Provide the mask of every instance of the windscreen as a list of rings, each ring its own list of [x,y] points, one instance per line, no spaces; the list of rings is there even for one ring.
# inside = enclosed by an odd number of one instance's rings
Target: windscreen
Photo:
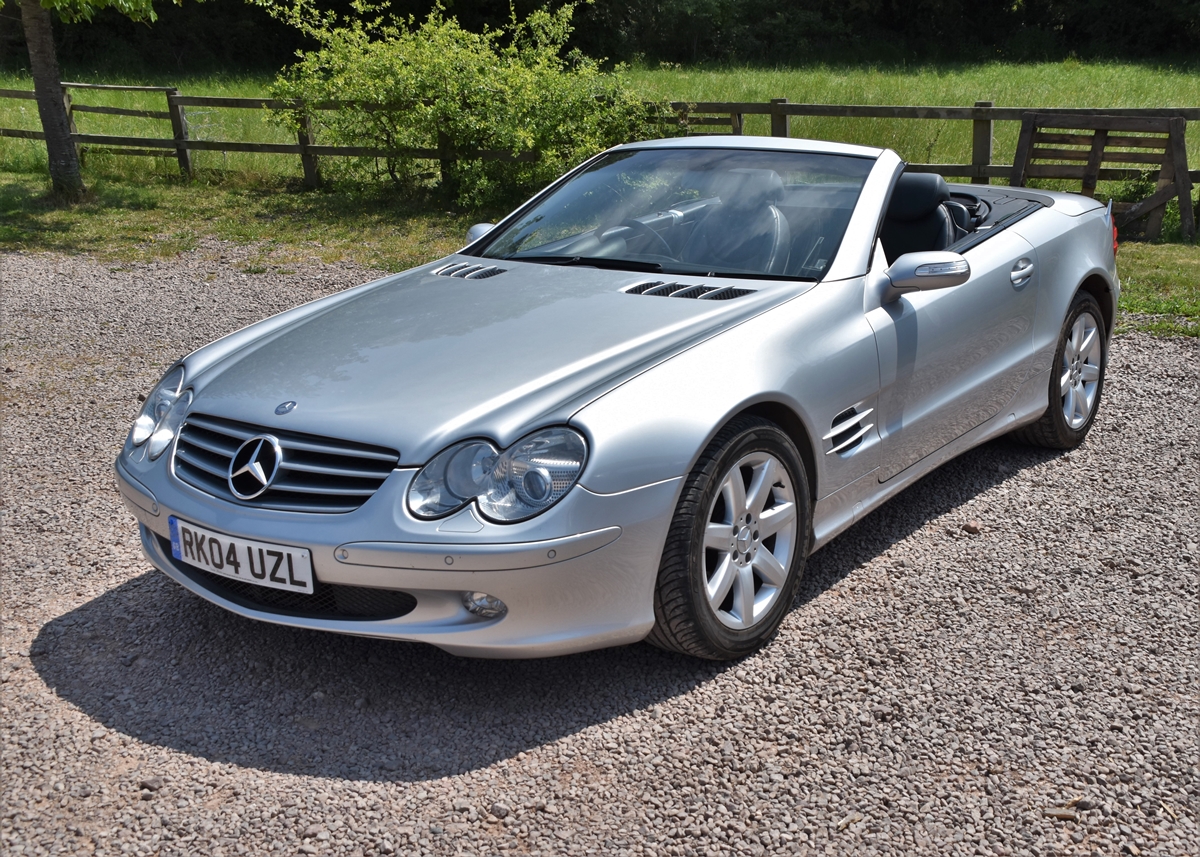
[[[519,221],[493,238],[481,255],[487,258],[717,276],[820,280],[835,256],[873,159],[839,155],[773,151],[669,148],[619,151],[601,158],[523,215]]]

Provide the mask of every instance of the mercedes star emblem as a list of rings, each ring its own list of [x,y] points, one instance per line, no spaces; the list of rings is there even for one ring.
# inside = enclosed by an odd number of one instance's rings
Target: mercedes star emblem
[[[276,407],[275,412],[276,415],[285,415],[293,411],[297,406],[297,402],[293,400],[289,400],[282,403]]]
[[[282,452],[278,439],[269,435],[258,435],[243,442],[234,455],[230,463],[228,474],[228,483],[231,491],[237,499],[248,500],[258,497],[268,489],[274,480],[282,460]]]

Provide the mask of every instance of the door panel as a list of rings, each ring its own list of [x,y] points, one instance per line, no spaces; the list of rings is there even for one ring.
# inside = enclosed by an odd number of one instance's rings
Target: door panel
[[[882,388],[880,396],[880,431],[882,438],[880,481],[884,481],[995,415],[1010,400],[1026,375],[1030,358],[1038,276],[1036,253],[1032,245],[1014,233],[1006,230],[964,253],[973,274],[962,286],[935,291],[911,293],[868,314],[879,345]]]

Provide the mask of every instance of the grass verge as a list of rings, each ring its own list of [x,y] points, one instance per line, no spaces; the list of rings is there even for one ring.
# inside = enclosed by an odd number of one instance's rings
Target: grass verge
[[[93,181],[85,202],[65,209],[46,199],[46,181],[41,175],[0,172],[0,252],[25,251],[88,252],[115,264],[174,256],[193,249],[207,236],[262,248],[261,260],[248,262],[245,273],[259,273],[315,258],[328,262],[346,260],[386,271],[397,271],[441,257],[462,246],[469,224],[501,213],[468,215],[443,209],[432,199],[398,198],[390,189],[378,187],[300,193],[296,180],[276,179],[245,187],[224,183],[152,181],[139,185],[101,180]],[[1118,260],[1123,285],[1120,330],[1142,330],[1163,336],[1200,336],[1200,245],[1125,243]]]

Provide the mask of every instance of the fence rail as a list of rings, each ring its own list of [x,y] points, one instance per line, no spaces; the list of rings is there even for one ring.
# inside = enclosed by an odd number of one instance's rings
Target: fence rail
[[[64,89],[160,93],[165,97],[167,111],[73,104],[68,91],[65,99],[74,130],[74,114],[101,114],[170,121],[173,129],[171,138],[72,133],[72,140],[84,150],[131,156],[176,157],[184,174],[192,174],[192,151],[244,152],[301,156],[306,184],[319,184],[318,157],[402,157],[440,161],[444,168],[457,159],[537,160],[538,152],[517,153],[501,150],[455,150],[445,143],[437,148],[397,148],[317,145],[313,140],[312,113],[342,107],[346,102],[303,103],[272,98],[197,96],[182,95],[176,88],[63,82]],[[1200,107],[1164,108],[1049,108],[997,107],[988,100],[968,106],[843,105],[795,103],[782,98],[763,102],[669,102],[680,126],[688,133],[712,133],[711,129],[726,129],[719,133],[743,135],[747,115],[769,116],[772,136],[789,137],[791,117],[872,118],[973,122],[971,163],[911,163],[907,169],[985,184],[1011,176],[1013,164],[994,163],[994,122],[1019,122],[1030,112],[1076,117],[1125,117],[1131,120],[1177,118],[1194,122],[1200,120]],[[187,109],[192,108],[295,110],[302,118],[296,144],[237,141],[193,140],[188,135]],[[1084,179],[1085,164],[1029,164],[1024,174],[1031,178]],[[1099,180],[1122,180],[1140,177],[1146,171],[1135,166],[1106,166],[1098,171]],[[45,139],[42,131],[0,128],[0,138]],[[1126,156],[1115,154],[1104,162],[1156,165],[1151,155]],[[33,91],[0,89],[0,98],[34,100]],[[1071,135],[1062,135],[1061,145],[1081,145]],[[1193,182],[1200,182],[1200,169],[1188,171]],[[359,105],[381,109],[385,105]],[[1111,145],[1122,145],[1114,137]]]

